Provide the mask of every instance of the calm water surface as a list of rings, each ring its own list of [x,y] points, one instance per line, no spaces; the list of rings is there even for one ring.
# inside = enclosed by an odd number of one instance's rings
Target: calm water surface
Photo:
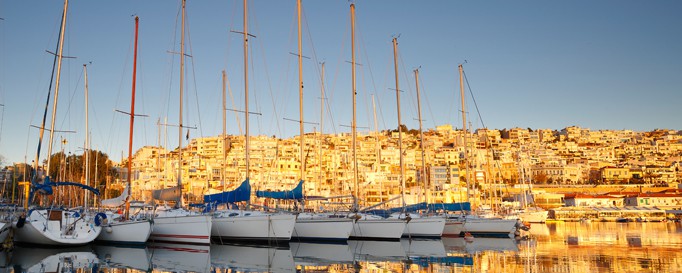
[[[682,272],[682,226],[678,223],[573,223],[556,222],[544,224],[533,224],[526,240],[482,238],[475,238],[470,242],[460,238],[444,238],[440,240],[403,240],[399,242],[353,241],[341,245],[291,242],[288,246],[274,247],[259,247],[232,245],[195,246],[166,244],[151,244],[143,248],[132,248],[96,245],[63,249],[48,249],[17,247],[10,251],[3,252],[0,258],[0,270],[7,272],[225,272],[591,272]]]

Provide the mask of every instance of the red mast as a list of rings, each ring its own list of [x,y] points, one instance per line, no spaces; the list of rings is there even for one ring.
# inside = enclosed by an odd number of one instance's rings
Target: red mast
[[[134,56],[132,80],[132,90],[131,103],[130,118],[129,141],[129,145],[128,150],[129,152],[127,165],[128,179],[127,187],[130,188],[131,187],[132,167],[132,154],[133,132],[133,128],[135,113],[135,101],[136,79],[136,68],[138,48],[138,34],[139,18],[137,15],[135,18],[135,28],[134,51]],[[128,219],[129,215],[129,209],[130,205],[129,201],[130,191],[126,198],[126,202],[125,219]]]

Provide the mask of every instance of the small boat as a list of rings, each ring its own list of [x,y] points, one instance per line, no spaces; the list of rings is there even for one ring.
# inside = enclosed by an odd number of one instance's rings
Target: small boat
[[[157,242],[209,245],[212,225],[211,216],[203,213],[189,210],[183,207],[182,184],[182,168],[178,168],[177,181],[177,185],[171,188],[159,189],[152,191],[152,197],[157,200],[168,201],[175,201],[174,207],[162,206],[156,208],[153,214],[154,227],[150,236],[150,240]],[[182,0],[181,9],[182,20],[181,25],[182,29],[180,43],[180,83],[182,83],[184,78],[184,64],[186,55],[184,51],[185,37],[185,13],[186,1]],[[178,133],[179,138],[178,151],[178,162],[183,162],[183,147],[182,142],[183,128],[182,123],[183,117],[182,110],[183,84],[180,84],[179,120]]]
[[[132,175],[127,175],[128,179],[125,189],[118,197],[100,201],[103,207],[123,207],[122,213],[116,213],[109,211],[106,214],[108,221],[103,227],[104,229],[97,238],[98,241],[111,243],[124,244],[145,244],[152,232],[152,224],[151,219],[131,217],[129,211],[130,205],[129,200]],[[138,33],[139,19],[136,15],[135,20],[135,37],[133,77],[132,82],[132,92],[131,111],[127,113],[130,117],[129,137],[128,148],[129,151],[127,163],[127,173],[132,174],[132,147],[135,112],[135,97],[136,75],[137,53],[137,41]]]

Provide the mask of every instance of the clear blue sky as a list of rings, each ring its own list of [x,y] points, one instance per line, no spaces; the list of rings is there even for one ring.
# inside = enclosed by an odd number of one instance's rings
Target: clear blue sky
[[[682,98],[682,1],[389,1],[356,1],[358,80],[358,126],[374,130],[370,94],[376,94],[379,130],[397,127],[391,37],[398,34],[402,120],[409,128],[418,128],[413,68],[420,67],[424,127],[429,128],[448,123],[461,127],[457,65],[463,62],[469,82],[481,114],[479,118],[468,94],[467,109],[473,127],[504,128],[520,127],[559,129],[574,125],[593,129],[629,129],[641,132],[658,128],[681,129]],[[157,120],[167,118],[168,124],[178,124],[179,58],[168,51],[179,51],[179,1],[70,1],[64,55],[78,57],[64,61],[56,127],[60,130],[74,130],[78,133],[56,135],[69,139],[64,151],[80,154],[85,132],[82,64],[88,63],[92,148],[104,151],[117,161],[127,149],[128,117],[113,110],[129,111],[132,66],[133,14],[140,16],[140,31],[136,112],[150,116],[136,119],[134,148],[166,142],[169,148],[177,147],[177,129],[171,127],[160,137]],[[0,69],[0,101],[3,105],[0,153],[9,163],[31,161],[36,154],[38,130],[29,125],[40,125],[53,59],[45,50],[55,51],[63,2],[35,1],[0,1]],[[187,60],[185,124],[200,127],[190,132],[190,137],[213,136],[222,132],[221,99],[221,70],[226,69],[235,103],[228,99],[229,108],[244,109],[242,36],[229,30],[242,31],[242,1],[189,1],[187,5],[187,54],[194,56]],[[258,37],[251,39],[250,111],[263,113],[251,118],[251,133],[287,137],[298,134],[298,124],[284,119],[298,119],[297,59],[291,52],[296,52],[295,1],[252,1],[249,8],[249,31]],[[348,132],[351,118],[349,1],[304,1],[304,66],[304,120],[320,122],[320,62],[326,62],[327,109],[325,114],[324,132]],[[239,134],[235,112],[228,112],[228,134]],[[319,125],[307,125],[305,131],[319,130]],[[59,151],[62,145],[54,145],[53,152]]]

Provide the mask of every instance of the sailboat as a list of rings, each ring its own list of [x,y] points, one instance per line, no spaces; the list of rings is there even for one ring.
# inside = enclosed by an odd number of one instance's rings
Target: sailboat
[[[291,240],[339,241],[344,241],[348,239],[352,230],[352,219],[341,217],[332,213],[321,212],[317,213],[304,212],[296,211],[296,220]],[[305,158],[304,149],[305,143],[304,138],[305,136],[303,126],[303,102],[302,57],[301,26],[301,0],[297,0],[298,34],[298,45],[299,91],[299,112],[300,116],[299,123],[300,134],[299,138],[300,144],[299,152],[300,158],[300,180],[298,186],[291,191],[286,192],[258,191],[256,193],[257,197],[278,199],[285,200],[293,200],[301,203],[301,210],[304,211],[305,205],[303,190],[305,175]]]
[[[182,118],[184,67],[185,51],[184,53],[185,11],[186,0],[182,0],[182,14],[180,52],[180,89],[178,138],[179,142],[178,149],[178,167],[177,186],[173,188],[169,189],[156,190],[152,192],[153,198],[161,200],[176,200],[175,207],[169,207],[165,206],[156,208],[154,215],[154,227],[149,239],[155,242],[162,242],[196,244],[205,245],[210,244],[210,237],[212,224],[210,215],[187,210],[182,207],[182,138],[183,136],[182,131],[183,127]]]
[[[513,209],[510,213],[505,216],[509,219],[519,219],[520,223],[545,223],[548,217],[548,211],[535,205],[533,192],[532,191],[532,185],[527,178],[528,178],[523,162],[519,162],[521,185],[523,189],[521,193],[522,195],[519,202],[520,204],[518,208]],[[519,161],[521,161],[521,156],[519,156]]]
[[[292,214],[273,214],[261,211],[233,208],[237,202],[249,202],[251,193],[249,162],[250,139],[249,129],[248,76],[248,36],[247,1],[244,0],[244,64],[245,96],[245,146],[246,178],[236,190],[204,195],[204,202],[210,206],[224,205],[225,207],[214,211],[213,216],[211,237],[218,241],[256,241],[268,243],[279,242],[287,242],[291,239],[296,217]]]
[[[29,210],[25,207],[28,214],[20,216],[14,225],[15,229],[14,240],[19,243],[31,244],[68,246],[69,245],[82,245],[92,242],[101,232],[102,215],[91,215],[88,211],[59,208],[33,208]],[[71,182],[51,182],[49,174],[44,177],[43,183],[38,182],[38,165],[48,107],[51,90],[50,86],[41,128],[38,147],[36,155],[34,172],[29,195],[26,200],[31,200],[36,193],[45,196],[53,194],[53,187],[60,186],[75,186],[99,194],[98,190],[83,184]],[[55,87],[48,146],[48,155],[51,155],[54,132],[55,117],[57,106],[62,59],[63,43],[68,7],[68,0],[65,0],[61,24],[58,48],[55,58],[57,65]],[[48,156],[46,171],[50,170],[51,157]],[[24,204],[28,207],[28,201]]]
[[[391,218],[408,220],[402,234],[403,237],[441,238],[445,224],[445,218],[441,217],[431,216],[416,214],[410,214],[404,210],[401,212],[395,213],[391,215]],[[400,170],[400,178],[402,190],[401,197],[404,209],[405,207],[404,194],[405,187],[404,172],[404,164],[402,144],[402,134],[400,108],[400,93],[398,75],[397,44],[397,39],[395,36],[392,40],[393,45],[395,74],[397,107],[399,146]],[[418,89],[418,80],[417,82],[417,91]],[[421,116],[420,118],[420,125],[421,123]]]
[[[473,214],[466,214],[463,219],[452,219],[452,221],[464,221],[462,232],[477,236],[506,237],[511,237],[516,228],[517,220],[509,219],[503,219],[500,217],[484,217]],[[464,91],[463,65],[461,63],[458,68],[460,80],[460,91],[462,111],[464,144],[464,159],[467,160],[468,152],[468,145],[467,143],[468,133],[466,121],[466,117]],[[467,185],[467,191],[471,188]],[[469,179],[467,177],[467,184],[469,183]],[[467,193],[467,200],[469,197],[469,193]]]
[[[125,206],[123,214],[111,212],[107,212],[107,223],[103,226],[104,229],[97,238],[98,241],[112,242],[130,244],[144,244],[148,239],[152,230],[152,224],[150,220],[146,219],[134,219],[130,217],[129,209],[130,203],[129,204],[132,170],[132,144],[133,128],[135,113],[135,98],[136,76],[137,52],[137,42],[139,21],[139,17],[135,16],[135,36],[134,59],[132,86],[132,96],[130,113],[125,113],[130,116],[129,141],[128,148],[129,152],[127,164],[128,181],[124,190],[120,196],[113,199],[100,201],[103,207],[116,207]]]
[[[351,123],[352,133],[353,174],[354,188],[353,198],[354,202],[352,211],[348,213],[347,217],[355,220],[353,224],[353,230],[348,239],[388,240],[399,241],[406,224],[406,220],[398,219],[387,219],[377,215],[362,213],[359,211],[358,202],[359,192],[358,177],[357,154],[357,137],[356,108],[356,98],[357,94],[356,89],[355,34],[355,6],[352,2],[350,6],[351,16],[351,47],[352,59],[351,63],[352,75],[352,98],[353,104],[352,125]]]

